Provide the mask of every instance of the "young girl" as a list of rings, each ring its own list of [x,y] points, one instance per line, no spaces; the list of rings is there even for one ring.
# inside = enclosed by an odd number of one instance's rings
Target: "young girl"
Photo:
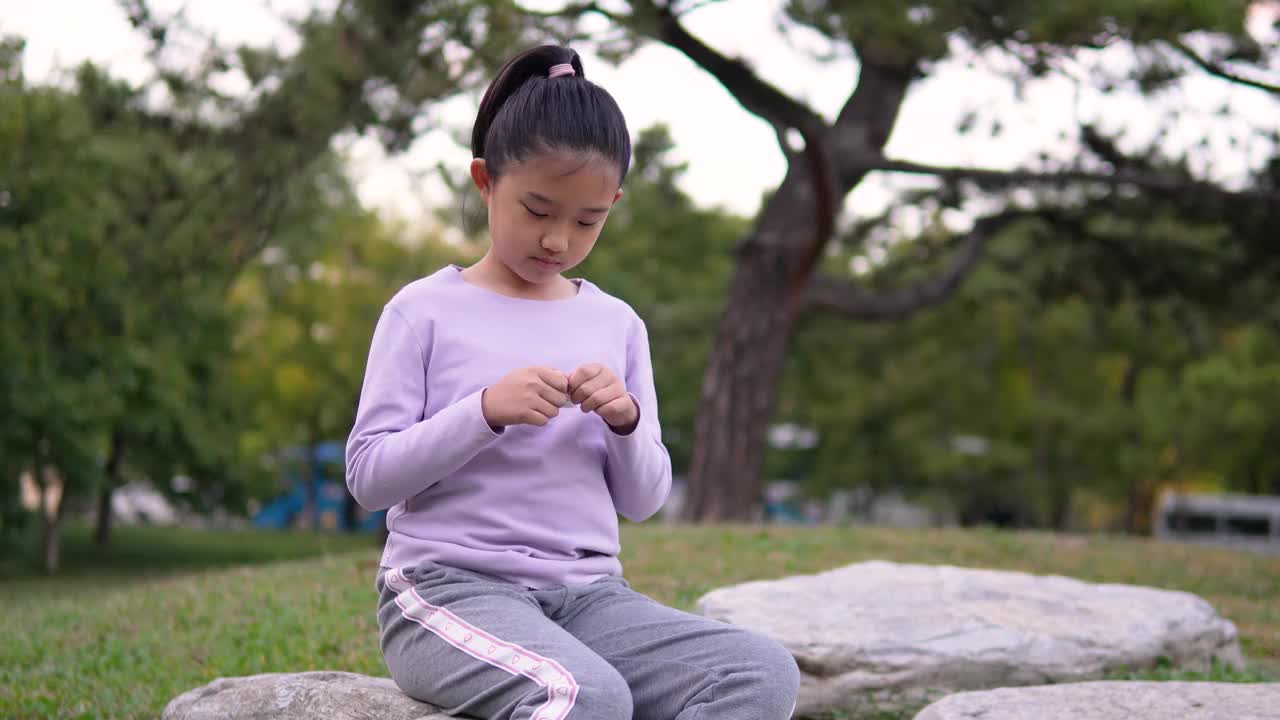
[[[794,660],[778,643],[742,629],[668,608],[630,589],[621,573],[617,514],[638,522],[656,513],[669,492],[672,468],[661,438],[645,325],[629,306],[587,281],[562,277],[592,251],[631,161],[630,139],[621,111],[607,92],[583,78],[581,60],[568,48],[543,45],[509,60],[485,93],[473,130],[471,175],[487,208],[491,247],[481,260],[469,268],[447,267],[404,288],[388,302],[375,330],[357,416],[346,450],[348,488],[368,510],[388,508],[389,535],[376,581],[381,647],[392,678],[405,693],[459,715],[506,720],[784,720],[794,709],[800,677]]]

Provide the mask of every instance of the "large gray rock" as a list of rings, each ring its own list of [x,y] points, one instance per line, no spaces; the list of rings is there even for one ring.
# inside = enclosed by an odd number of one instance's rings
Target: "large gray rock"
[[[432,706],[415,701],[402,693],[391,680],[343,672],[317,672],[266,674],[243,677],[223,678],[178,696],[167,705],[162,716],[163,720],[372,720],[453,720]]]
[[[698,601],[701,614],[753,629],[778,640],[794,654],[803,674],[798,713],[805,715],[841,710],[856,713],[917,707],[955,691],[1095,679],[1109,669],[1150,667],[1164,659],[1177,668],[1206,669],[1214,658],[1235,667],[1244,665],[1234,626],[1196,595],[1127,585],[1093,584],[1063,577],[955,567],[866,562],[815,575],[752,583],[715,590]]]
[[[954,694],[929,706],[916,716],[916,720],[1193,720],[1259,720],[1280,718],[1280,684],[1248,684],[1181,682],[1090,682],[1047,686],[1012,688]]]

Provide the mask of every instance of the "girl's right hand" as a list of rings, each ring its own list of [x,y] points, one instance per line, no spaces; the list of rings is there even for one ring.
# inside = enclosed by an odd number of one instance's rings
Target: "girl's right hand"
[[[513,371],[485,391],[482,397],[483,416],[490,426],[496,428],[520,424],[543,426],[552,418],[557,416],[560,408],[568,403],[568,377],[557,370],[543,367],[529,367]]]

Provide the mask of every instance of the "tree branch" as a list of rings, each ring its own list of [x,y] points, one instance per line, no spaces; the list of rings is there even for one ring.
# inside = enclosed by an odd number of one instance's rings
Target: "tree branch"
[[[695,11],[707,6],[717,4],[725,0],[695,0],[688,5],[680,7],[673,12],[681,17],[686,16]],[[671,2],[667,7],[672,7],[677,3]]]
[[[1004,185],[1083,183],[1096,183],[1114,187],[1129,186],[1151,191],[1178,193],[1193,191],[1209,192],[1215,195],[1266,199],[1280,196],[1275,190],[1251,189],[1237,192],[1227,191],[1209,182],[1171,175],[1123,168],[1109,174],[1074,169],[1046,172],[1027,170],[1008,170],[947,166],[935,166],[867,154],[860,157],[852,158],[842,164],[841,180],[845,182],[846,174],[853,172],[867,172],[875,170],[934,176],[946,180],[972,180]]]
[[[1041,214],[1034,211],[1001,214],[980,219],[955,252],[946,269],[930,279],[909,286],[887,290],[876,290],[860,287],[848,280],[821,275],[816,275],[805,293],[804,303],[807,308],[822,308],[837,311],[849,318],[866,321],[886,321],[902,319],[920,309],[943,302],[957,291],[982,257],[991,237],[1014,221]]]
[[[825,131],[826,124],[820,116],[806,105],[792,98],[760,78],[743,62],[728,58],[704,43],[685,29],[677,16],[664,6],[659,6],[650,0],[645,3],[646,11],[654,13],[658,19],[655,38],[680,51],[719,81],[745,109],[776,126],[783,126],[818,133]],[[648,28],[634,27],[638,31],[644,32]]]
[[[1208,74],[1240,85],[1254,88],[1276,95],[1280,95],[1280,85],[1257,80],[1239,75],[1229,70],[1220,63],[1209,60],[1179,40],[1173,40],[1168,43],[1172,48]]]
[[[593,13],[598,14],[618,24],[625,24],[626,18],[611,12],[601,7],[595,2],[587,2],[583,3],[571,3],[558,10],[542,11],[521,6],[520,11],[531,16],[549,19],[561,18],[573,20],[578,19],[587,14]]]
[[[574,3],[553,11],[522,10],[533,16],[551,19],[558,18],[576,20],[587,14],[597,14],[635,33],[655,39],[679,51],[712,76],[748,111],[766,121],[775,129],[780,147],[789,157],[795,155],[787,145],[785,132],[792,127],[810,135],[826,133],[826,123],[818,113],[762,79],[745,63],[725,56],[690,33],[680,22],[682,16],[720,0],[702,0],[683,8],[674,7],[675,3],[652,0],[637,0],[631,4],[635,10],[631,15],[623,16],[603,8],[595,1]]]
[[[911,80],[910,68],[893,68],[878,64],[863,56],[856,86],[838,115],[831,136],[834,178],[838,185],[842,196],[858,185],[870,168],[857,166],[857,159],[864,156],[880,157],[891,134]]]

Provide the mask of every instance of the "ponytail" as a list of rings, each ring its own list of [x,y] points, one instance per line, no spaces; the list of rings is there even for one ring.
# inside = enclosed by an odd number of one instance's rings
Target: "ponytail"
[[[473,157],[483,158],[490,177],[497,178],[508,164],[522,161],[538,153],[561,150],[597,153],[618,167],[620,184],[628,170],[631,157],[630,137],[621,110],[606,90],[585,79],[580,56],[570,48],[544,44],[527,50],[508,60],[484,93],[473,128],[471,142]]]

